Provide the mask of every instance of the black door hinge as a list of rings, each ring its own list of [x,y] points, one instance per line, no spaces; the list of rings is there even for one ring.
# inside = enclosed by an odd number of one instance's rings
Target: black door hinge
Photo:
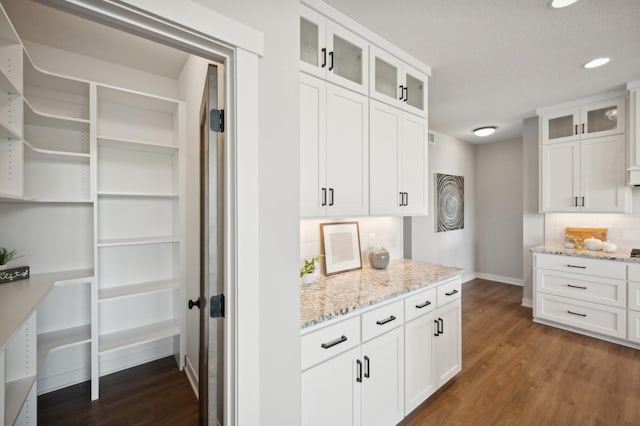
[[[225,299],[224,294],[218,294],[220,295],[211,296],[210,301],[210,318],[225,318]]]
[[[224,110],[210,109],[210,127],[211,131],[220,133],[224,132]]]

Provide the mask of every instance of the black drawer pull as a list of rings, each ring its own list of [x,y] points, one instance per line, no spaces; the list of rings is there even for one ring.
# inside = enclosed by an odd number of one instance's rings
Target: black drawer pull
[[[439,331],[440,329],[438,320],[434,320],[434,321],[436,328],[435,333],[434,331],[434,336],[438,337],[440,333]]]
[[[578,316],[582,317],[586,317],[587,315],[585,314],[573,312],[569,310],[566,312],[569,313],[569,314]]]
[[[450,292],[446,292],[445,294],[446,296],[450,296],[454,295],[458,293],[458,290],[453,290]]]
[[[392,315],[387,318],[382,320],[380,320],[376,321],[376,324],[379,325],[384,325],[397,319],[396,318],[396,317]]]
[[[588,288],[585,286],[578,286],[570,284],[567,284],[568,287],[579,289],[583,289],[585,290]]]
[[[360,383],[362,382],[362,361],[358,360],[356,360],[357,366],[357,372],[356,381]]]
[[[415,308],[420,309],[424,308],[425,307],[430,305],[431,303],[430,301],[426,301],[422,304],[415,305]]]
[[[369,357],[365,355],[364,358],[364,377],[366,378],[370,378],[370,359]]]
[[[585,269],[588,267],[584,266],[580,266],[568,264],[565,266],[572,268]]]
[[[342,335],[342,336],[332,341],[326,343],[322,343],[321,346],[322,348],[327,349],[347,341],[347,337],[344,335]]]

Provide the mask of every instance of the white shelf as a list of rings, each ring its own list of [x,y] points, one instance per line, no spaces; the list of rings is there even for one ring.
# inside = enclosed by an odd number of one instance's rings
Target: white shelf
[[[126,285],[101,289],[99,291],[99,301],[107,300],[135,295],[140,295],[153,293],[157,292],[177,290],[179,287],[179,283],[174,280],[164,280],[162,281],[158,281]]]
[[[5,425],[13,425],[18,416],[33,385],[36,379],[36,375],[32,375],[21,379],[6,383],[5,394],[6,401],[5,410]]]
[[[100,240],[98,243],[98,247],[111,247],[122,246],[145,245],[158,244],[175,243],[180,241],[174,236],[168,236],[166,237],[142,238],[118,239]]]
[[[90,121],[86,119],[82,119],[71,117],[46,113],[36,110],[25,97],[24,102],[24,119],[25,125],[34,125],[38,126],[56,128],[68,130],[84,131],[88,132]]]
[[[19,139],[23,138],[19,130],[15,129],[14,127],[7,123],[0,121],[0,139]]]
[[[100,84],[98,87],[98,100],[118,104],[124,105],[135,108],[171,114],[176,112],[178,107],[178,100],[151,95],[125,89]]]
[[[143,198],[179,198],[179,194],[175,193],[162,193],[140,192],[120,192],[102,191],[97,192],[98,197],[105,197],[103,198],[112,197],[120,197]]]
[[[38,369],[39,370],[47,354],[52,351],[59,349],[89,342],[91,341],[91,325],[84,325],[76,327],[47,333],[45,333],[38,335],[37,351]]]
[[[68,94],[78,95],[89,98],[89,82],[84,80],[73,78],[43,70],[35,65],[28,52],[24,49],[23,56],[24,80],[25,86],[31,86]]]
[[[174,145],[170,145],[147,141],[104,136],[98,136],[98,143],[102,146],[108,146],[120,149],[126,149],[147,151],[156,152],[154,151],[167,152],[177,151],[179,148]]]
[[[175,320],[168,320],[161,322],[108,334],[103,335],[99,337],[99,353],[101,354],[115,350],[149,342],[181,334],[180,330]]]
[[[5,74],[4,70],[0,69],[0,92],[9,93],[15,93],[19,94],[20,90],[16,87],[13,81]]]
[[[28,141],[24,140],[25,146],[34,153],[38,154],[44,157],[48,157],[52,159],[61,158],[80,159],[87,160],[90,158],[90,154],[69,152],[63,151],[49,150],[37,148],[32,145]]]
[[[11,194],[0,193],[0,202],[19,202],[24,200],[22,196],[15,195]]]

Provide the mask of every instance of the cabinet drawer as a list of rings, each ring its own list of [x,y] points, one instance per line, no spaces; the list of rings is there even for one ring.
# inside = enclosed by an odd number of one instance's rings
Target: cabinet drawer
[[[626,264],[621,262],[593,259],[589,259],[580,257],[542,254],[536,254],[536,268],[547,269],[585,275],[590,275],[616,279],[626,279]]]
[[[563,297],[541,293],[537,295],[536,309],[537,317],[567,325],[602,334],[619,338],[626,338],[626,310],[619,308],[591,303]]]
[[[543,292],[598,303],[625,308],[627,304],[626,289],[626,281],[572,274],[568,273],[537,269],[536,274],[536,290]]]
[[[405,321],[409,321],[436,309],[436,289],[434,288],[424,291],[420,291],[417,293],[406,297],[404,301],[405,305]]]
[[[640,312],[634,311],[628,311],[628,340],[638,343],[640,343]]]
[[[634,282],[628,282],[628,308],[634,310],[640,311],[640,283]]]
[[[458,277],[441,285],[436,288],[437,292],[437,306],[440,307],[446,304],[461,298],[461,279]]]
[[[303,370],[360,344],[360,330],[359,317],[355,317],[312,332],[302,336],[301,341],[301,365]]]
[[[404,324],[404,307],[403,300],[398,300],[361,315],[362,321],[362,340],[365,341],[370,339]]]
[[[628,267],[628,280],[631,281],[640,282],[640,264],[629,264]]]

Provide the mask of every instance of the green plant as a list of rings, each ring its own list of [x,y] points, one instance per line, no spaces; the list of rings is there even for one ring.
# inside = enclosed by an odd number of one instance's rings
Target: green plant
[[[316,271],[316,262],[319,262],[323,255],[319,255],[317,256],[312,258],[308,260],[306,258],[304,261],[304,265],[300,270],[300,277],[302,277],[306,274],[310,274]]]
[[[3,247],[0,247],[0,265],[4,265],[8,263],[12,258],[14,258],[17,253],[15,249],[10,251]]]

